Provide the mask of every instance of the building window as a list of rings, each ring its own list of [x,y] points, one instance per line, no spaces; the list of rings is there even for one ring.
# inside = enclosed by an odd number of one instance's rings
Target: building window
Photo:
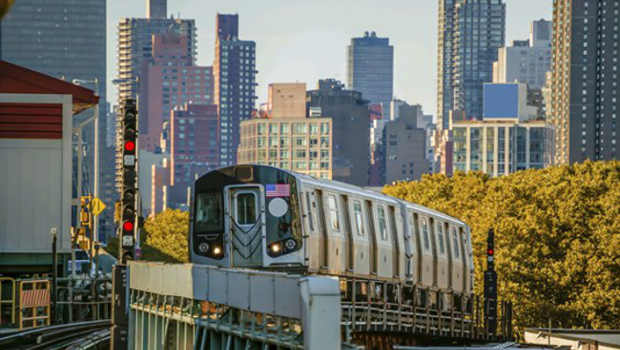
[[[304,123],[294,123],[293,126],[293,133],[297,135],[302,135],[306,134],[306,124]]]

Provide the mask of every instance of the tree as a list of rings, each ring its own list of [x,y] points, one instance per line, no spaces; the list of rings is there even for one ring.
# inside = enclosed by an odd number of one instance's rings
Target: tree
[[[189,262],[188,251],[188,240],[189,218],[189,213],[178,210],[168,209],[147,219],[144,226],[145,232],[145,243],[149,246],[156,249],[180,262]]]
[[[492,226],[495,230],[495,260],[498,273],[500,298],[513,301],[515,322],[518,327],[532,326],[547,327],[549,319],[557,327],[620,328],[620,243],[620,161],[588,162],[580,164],[522,171],[501,178],[490,178],[481,172],[457,173],[451,178],[440,175],[427,175],[419,182],[404,182],[384,188],[385,193],[442,211],[462,220],[470,225],[475,259],[476,281],[476,292],[481,294],[487,231]]]

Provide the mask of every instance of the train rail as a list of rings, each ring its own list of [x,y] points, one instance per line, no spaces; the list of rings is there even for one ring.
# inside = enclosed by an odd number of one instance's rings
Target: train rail
[[[109,341],[110,336],[109,332],[110,324],[110,320],[102,320],[100,321],[90,321],[36,328],[17,332],[4,337],[0,337],[0,348],[5,349],[22,349],[26,350],[51,349],[84,349],[88,348],[97,349]]]

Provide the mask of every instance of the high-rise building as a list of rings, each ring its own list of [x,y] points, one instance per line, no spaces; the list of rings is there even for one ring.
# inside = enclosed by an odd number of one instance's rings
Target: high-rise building
[[[362,93],[362,96],[372,104],[379,103],[383,103],[388,106],[393,96],[393,46],[389,44],[389,38],[385,38],[377,37],[374,31],[365,33],[364,37],[351,38],[351,43],[348,47],[347,76],[347,84],[348,88]]]
[[[187,193],[196,177],[218,167],[219,163],[219,123],[216,105],[196,104],[187,103],[181,107],[177,107],[171,112],[170,123],[170,174],[169,178],[171,190],[167,201],[175,204],[186,203]]]
[[[145,63],[141,74],[140,93],[142,104],[140,127],[141,133],[140,148],[153,152],[159,148],[163,122],[170,119],[170,111],[177,106],[182,106],[188,103],[199,105],[205,105],[213,103],[213,90],[212,67],[194,65],[191,56],[186,55],[187,38],[176,33],[170,32],[169,33],[152,35],[152,59],[149,63]]]
[[[519,121],[518,119],[508,118],[491,121],[455,121],[452,126],[453,140],[453,163],[455,170],[466,171],[482,171],[492,176],[500,176],[509,174],[519,170],[544,168],[545,162],[545,144],[547,129],[544,121],[536,120]]]
[[[304,101],[306,93],[304,83],[280,83],[269,85],[269,107],[265,116],[241,121],[241,140],[238,150],[238,164],[259,164],[268,165],[310,175],[317,178],[332,179],[332,119],[328,118],[311,116],[307,118],[305,103],[300,105],[298,101]]]
[[[547,109],[547,120],[554,128],[555,147],[554,164],[570,164],[588,159],[595,160],[620,159],[618,120],[620,96],[618,92],[619,42],[619,22],[620,1],[570,0],[553,2],[553,52],[551,81],[550,88],[551,102]]]
[[[547,146],[546,142],[548,130],[544,120],[538,119],[537,107],[528,104],[528,92],[527,85],[522,83],[507,83],[503,84],[488,83],[484,84],[484,107],[483,120],[477,120],[453,121],[451,126],[453,146],[453,164],[456,170],[467,171],[482,171],[493,176],[499,176],[530,168],[543,168],[545,164]]]
[[[138,91],[139,81],[143,71],[147,64],[152,62],[153,42],[152,36],[156,34],[175,33],[185,38],[186,45],[183,55],[189,58],[193,65],[196,61],[196,29],[194,20],[188,20],[169,18],[122,18],[118,25],[118,78],[114,81],[117,85],[119,102],[127,98],[136,98]],[[139,110],[144,110],[143,106],[139,106]]]
[[[341,82],[334,79],[319,80],[318,89],[307,92],[307,103],[309,114],[314,110],[319,115],[332,119],[333,129],[333,179],[364,187],[368,184],[370,139],[369,123],[370,119],[368,105],[368,101],[363,98],[361,92],[350,90],[346,90]]]
[[[167,0],[147,0],[146,5],[146,10],[147,18],[166,18],[167,14]]]
[[[512,46],[500,48],[498,52],[498,59],[493,65],[493,83],[510,83],[515,82],[526,83],[530,88],[537,89],[541,89],[545,84],[546,73],[550,70],[551,64],[551,22],[542,19],[531,23],[531,32],[529,40],[517,41],[513,41]]]
[[[400,106],[399,116],[397,119],[387,122],[383,131],[383,143],[385,150],[385,175],[384,179],[385,183],[391,183],[395,181],[406,180],[419,180],[423,174],[429,172],[429,165],[426,156],[426,130],[417,127],[418,114],[422,114],[421,106],[417,105],[413,106],[407,105]]]
[[[236,163],[237,148],[239,143],[240,121],[250,118],[255,105],[256,69],[255,56],[256,46],[254,41],[240,40],[239,35],[238,15],[217,14],[216,21],[216,32],[215,59],[213,67],[214,85],[214,100],[217,105],[220,118],[220,161],[222,166],[231,165]]]
[[[438,53],[438,93],[437,120],[438,128],[445,129],[449,128],[449,121],[450,111],[454,111],[454,115],[465,116],[469,118],[480,118],[482,114],[482,89],[483,83],[492,81],[493,62],[497,60],[497,49],[504,46],[505,34],[505,5],[503,0],[439,0]]]
[[[277,83],[275,84],[269,84],[267,111],[270,118],[295,117],[306,117],[306,83]]]

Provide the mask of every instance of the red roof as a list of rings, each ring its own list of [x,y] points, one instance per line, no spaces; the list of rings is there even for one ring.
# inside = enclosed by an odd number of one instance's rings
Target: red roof
[[[79,86],[73,84],[8,62],[0,60],[0,93],[42,94],[55,94],[72,95],[73,105],[73,114],[78,114],[84,110],[92,107],[99,102],[99,98],[92,90]]]

